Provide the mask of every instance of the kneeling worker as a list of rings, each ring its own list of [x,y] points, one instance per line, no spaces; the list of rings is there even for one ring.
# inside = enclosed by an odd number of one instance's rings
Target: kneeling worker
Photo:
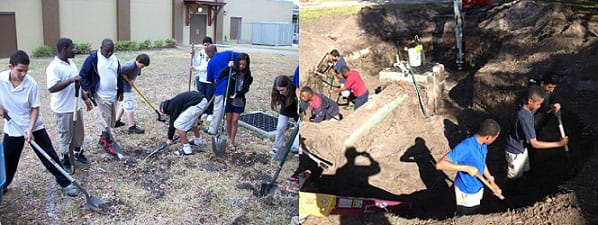
[[[168,145],[172,145],[175,131],[175,128],[180,137],[181,141],[183,144],[183,148],[176,152],[177,155],[188,155],[192,154],[191,145],[200,146],[204,144],[200,136],[198,124],[199,118],[203,112],[207,109],[208,101],[203,94],[196,91],[191,91],[182,93],[172,98],[161,103],[160,108],[161,113],[169,116],[169,122],[168,137],[166,141]],[[191,142],[187,140],[186,133],[189,129],[193,131],[195,137]]]

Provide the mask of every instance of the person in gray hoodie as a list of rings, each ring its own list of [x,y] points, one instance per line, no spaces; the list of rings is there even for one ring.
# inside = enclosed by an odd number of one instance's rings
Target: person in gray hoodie
[[[301,97],[300,109],[300,113],[304,113],[310,106],[312,110],[312,115],[309,121],[318,123],[323,121],[332,119],[341,120],[342,116],[339,112],[338,104],[329,98],[320,94],[316,93],[309,87],[306,86],[302,88],[300,93]]]

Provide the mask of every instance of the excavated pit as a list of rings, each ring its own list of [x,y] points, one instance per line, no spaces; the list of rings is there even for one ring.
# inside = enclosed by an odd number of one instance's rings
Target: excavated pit
[[[576,186],[591,186],[593,182],[574,178],[580,174],[586,178],[595,164],[597,120],[594,116],[598,111],[598,78],[591,74],[598,69],[597,25],[563,5],[540,3],[533,1],[517,1],[496,6],[484,13],[466,15],[464,40],[467,66],[465,71],[456,71],[454,66],[455,56],[452,10],[442,7],[421,6],[426,10],[403,10],[397,5],[374,6],[362,9],[358,14],[333,26],[323,22],[303,25],[301,35],[308,48],[302,47],[300,63],[303,69],[301,80],[320,91],[328,89],[308,74],[324,53],[335,47],[348,57],[348,64],[361,72],[370,91],[379,86],[386,87],[381,93],[373,96],[363,108],[355,112],[343,110],[344,120],[302,124],[301,135],[309,149],[335,165],[326,170],[317,169],[309,160],[302,160],[301,165],[315,173],[301,191],[325,193],[349,196],[369,197],[410,202],[414,206],[411,211],[399,213],[403,217],[421,219],[441,219],[454,216],[454,196],[451,183],[445,176],[453,178],[455,173],[442,173],[435,170],[433,163],[466,137],[473,134],[483,119],[493,118],[501,124],[503,131],[499,139],[489,147],[488,166],[501,185],[506,173],[504,154],[505,138],[510,129],[516,108],[515,101],[517,94],[526,87],[528,78],[540,78],[544,72],[551,71],[559,83],[556,93],[562,100],[564,125],[570,138],[570,152],[565,152],[563,148],[537,151],[531,156],[533,172],[524,186],[525,194],[508,196],[508,201],[500,201],[487,191],[482,202],[482,214],[500,213],[495,218],[503,217],[508,209],[517,209],[526,223],[538,223],[547,218],[554,222],[563,221],[562,216],[546,213],[545,203],[580,217],[570,221],[596,221],[597,204],[579,203],[579,199],[597,198],[596,194],[584,192],[572,193]],[[448,77],[439,113],[425,118],[420,111],[413,85],[381,84],[377,76],[383,68],[392,66],[397,49],[410,45],[414,34],[421,35],[429,62],[439,62],[446,66]],[[343,142],[377,110],[400,95],[405,93],[409,96],[380,124],[374,127],[353,146],[345,147]],[[553,141],[561,138],[555,120],[551,120],[538,134],[540,140]],[[360,51],[359,57],[350,57]],[[551,203],[555,197],[561,201]],[[352,36],[340,34],[358,34]]]

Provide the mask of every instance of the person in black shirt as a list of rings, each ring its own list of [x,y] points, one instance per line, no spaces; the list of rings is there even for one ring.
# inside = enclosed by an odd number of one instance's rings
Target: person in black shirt
[[[298,109],[298,100],[296,94],[296,87],[287,76],[281,75],[275,78],[271,93],[271,106],[272,110],[276,110],[279,105],[280,107],[276,132],[275,142],[272,148],[272,152],[274,155],[283,148],[284,140],[284,134],[287,129],[288,121],[292,117],[296,122],[299,118]],[[293,147],[294,151],[298,151],[298,138],[296,138]]]
[[[560,113],[561,106],[554,92],[555,92],[557,86],[557,82],[553,78],[552,73],[548,72],[549,73],[545,73],[542,79],[539,83],[536,81],[530,80],[530,83],[538,85],[542,88],[545,94],[544,102],[543,102],[538,110],[534,114],[534,121],[535,127],[537,131],[541,130],[550,119],[554,118],[555,113]]]
[[[200,135],[198,125],[199,118],[203,112],[207,109],[208,101],[203,94],[196,91],[191,91],[182,93],[172,98],[161,103],[160,108],[161,113],[169,116],[169,123],[168,136],[166,142],[169,146],[172,144],[175,131],[176,130],[180,137],[181,141],[184,147],[177,152],[174,152],[178,155],[190,155],[192,152],[190,145],[200,146],[204,144]],[[195,137],[192,142],[189,142],[186,136],[186,131],[193,130]]]
[[[231,67],[230,66],[226,69],[222,70],[219,75],[219,79],[228,79],[229,70],[232,70],[231,79],[227,84],[228,94],[228,98],[226,101],[225,110],[226,114],[226,129],[229,140],[229,148],[235,149],[235,139],[238,128],[238,122],[240,118],[240,114],[244,112],[246,104],[246,93],[248,92],[253,80],[250,69],[250,59],[248,54],[244,53],[240,53],[237,59]]]

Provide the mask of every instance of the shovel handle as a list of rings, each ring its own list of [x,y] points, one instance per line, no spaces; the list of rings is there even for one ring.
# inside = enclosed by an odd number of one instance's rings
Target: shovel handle
[[[80,87],[80,83],[81,82],[77,81],[75,83],[75,91],[74,106],[73,117],[73,121],[76,122],[77,120],[77,116],[79,105]]]
[[[498,194],[496,190],[494,188],[485,178],[478,174],[478,175],[475,176],[494,193],[499,199],[504,200],[505,198],[502,194]]]
[[[558,124],[560,132],[562,138],[566,137],[565,130],[564,132],[564,127],[562,123],[563,122],[559,120],[559,126]],[[569,151],[568,145],[565,145],[564,147],[567,152]]]

